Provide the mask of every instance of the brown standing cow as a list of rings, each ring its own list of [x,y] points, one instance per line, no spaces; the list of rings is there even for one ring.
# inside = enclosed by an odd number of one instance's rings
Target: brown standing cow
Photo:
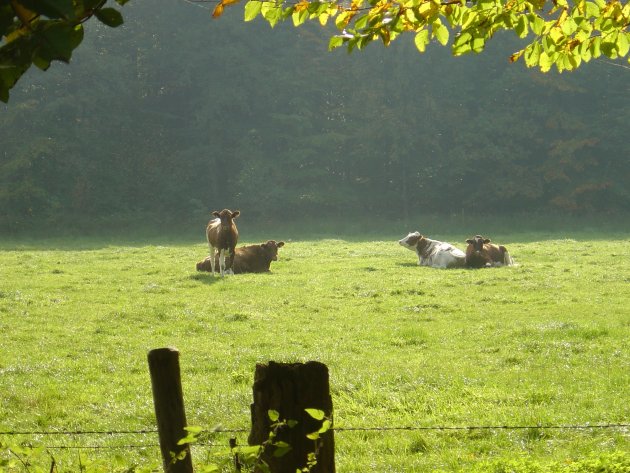
[[[215,274],[215,253],[218,253],[218,257],[220,273],[223,278],[226,272],[231,273],[235,249],[238,239],[238,231],[234,220],[241,214],[238,210],[233,212],[226,208],[220,212],[217,211],[211,212],[216,218],[209,222],[206,229],[206,234],[210,252],[212,273]],[[226,254],[228,258],[226,265]]]
[[[252,245],[236,248],[232,268],[234,274],[247,273],[261,273],[270,271],[270,265],[272,261],[277,261],[278,249],[284,245],[283,241],[277,242],[272,239],[262,244]],[[196,268],[199,271],[211,271],[212,262],[210,256],[197,263]],[[215,256],[215,266],[218,261]]]
[[[468,244],[466,251],[466,266],[472,268],[477,268],[499,266],[510,266],[514,264],[513,260],[504,246],[500,246],[495,244],[491,244],[491,240],[485,238],[480,235],[477,235],[471,239],[465,240]]]

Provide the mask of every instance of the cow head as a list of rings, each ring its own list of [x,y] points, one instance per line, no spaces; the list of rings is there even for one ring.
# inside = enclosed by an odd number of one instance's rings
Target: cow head
[[[417,246],[419,241],[420,241],[425,237],[417,231],[415,232],[410,232],[407,236],[400,240],[399,239],[399,244],[404,247],[411,250],[415,250]]]
[[[484,239],[481,235],[477,235],[471,239],[466,240],[466,243],[469,243],[469,249],[470,247],[472,252],[479,254],[483,249],[484,244],[488,244],[492,241],[489,239]]]
[[[237,218],[240,214],[240,211],[237,210],[233,212],[228,209],[225,209],[220,212],[216,211],[212,211],[212,215],[220,219],[221,221],[221,226],[225,227],[229,227],[233,224],[233,219]]]
[[[278,249],[286,244],[282,241],[277,242],[273,240],[270,240],[265,243],[261,244],[261,246],[265,251],[271,261],[277,261]]]

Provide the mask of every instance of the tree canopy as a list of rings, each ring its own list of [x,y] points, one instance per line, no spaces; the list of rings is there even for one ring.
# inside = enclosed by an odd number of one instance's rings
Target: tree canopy
[[[432,41],[450,47],[455,56],[484,50],[488,41],[500,30],[512,30],[527,44],[509,56],[511,62],[522,58],[526,65],[547,72],[555,65],[558,71],[574,70],[584,63],[601,56],[615,59],[627,57],[630,49],[630,3],[614,0],[404,0],[249,0],[244,5],[244,20],[250,21],[261,15],[272,27],[281,22],[291,20],[296,27],[312,19],[324,26],[333,22],[337,30],[330,33],[329,50],[344,46],[350,51],[364,48],[368,43],[381,40],[386,46],[404,33],[414,34],[416,49],[423,54]],[[109,0],[0,0],[0,100],[8,102],[10,90],[32,65],[46,71],[54,60],[69,62],[74,50],[83,41],[83,23],[94,17],[112,28],[121,25],[124,19],[117,9],[107,6]],[[217,0],[212,16],[220,18],[225,8],[242,0]],[[129,0],[114,0],[121,6]],[[196,0],[202,4],[208,0]]]

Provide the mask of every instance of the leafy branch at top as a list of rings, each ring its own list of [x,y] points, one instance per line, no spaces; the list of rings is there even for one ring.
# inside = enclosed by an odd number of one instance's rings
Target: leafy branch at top
[[[454,56],[483,51],[487,42],[500,30],[511,30],[520,38],[528,41],[525,47],[509,56],[512,63],[522,58],[526,65],[547,72],[555,65],[558,71],[574,70],[584,63],[601,56],[616,59],[628,56],[630,49],[630,3],[618,0],[419,0],[246,0],[244,8],[244,20],[250,21],[261,15],[273,28],[278,22],[290,20],[297,26],[314,19],[324,26],[333,21],[338,32],[330,38],[329,49],[346,46],[349,51],[362,48],[377,39],[388,45],[403,33],[412,33],[417,50],[423,54],[432,41],[451,46]],[[119,10],[105,6],[110,0],[0,0],[0,100],[7,103],[10,90],[33,63],[42,70],[47,70],[53,60],[69,62],[74,50],[83,40],[83,23],[94,17],[112,28],[121,25],[123,20]],[[219,0],[212,17],[219,18],[226,7],[238,3],[242,0]],[[121,6],[129,0],[114,0]]]
[[[47,70],[53,60],[69,62],[74,50],[83,40],[83,23],[94,16],[107,26],[116,27],[124,23],[119,10],[105,6],[108,0],[0,0],[0,100],[7,102],[9,98],[9,91],[19,79],[33,64],[43,70]],[[120,5],[124,5],[129,0],[115,0]]]
[[[296,3],[282,0],[250,0],[245,3],[244,20],[250,21],[261,15],[272,27],[290,18],[296,27],[310,20],[317,20],[323,27],[331,20],[339,32],[331,37],[329,44],[331,50],[345,45],[349,51],[362,48],[377,39],[388,45],[403,33],[412,33],[417,48],[422,54],[431,42],[437,42],[444,46],[450,43],[453,54],[457,56],[472,52],[478,53],[484,50],[486,44],[498,30],[511,30],[521,39],[529,39],[527,46],[511,55],[511,63],[522,58],[528,67],[537,67],[545,73],[555,65],[558,71],[573,70],[583,63],[603,55],[611,59],[627,57],[630,49],[630,3],[614,0],[473,0],[356,0],[324,1],[300,0]],[[222,15],[225,6],[236,3],[240,0],[222,0],[213,11],[214,18]]]

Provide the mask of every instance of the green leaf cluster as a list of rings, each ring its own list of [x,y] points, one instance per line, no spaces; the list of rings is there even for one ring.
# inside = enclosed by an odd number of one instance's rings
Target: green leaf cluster
[[[115,28],[124,22],[118,9],[105,6],[108,0],[1,0],[0,7],[0,100],[7,102],[9,98],[9,92],[19,79],[33,64],[41,70],[48,70],[52,61],[70,62],[73,52],[83,40],[83,23],[94,15],[103,23]],[[129,0],[116,0],[119,5],[124,5]]]
[[[617,0],[581,0],[570,3],[566,0],[481,0],[477,2],[438,0],[354,0],[350,3],[302,0],[296,4],[279,0],[271,2],[252,0],[245,5],[245,21],[251,21],[259,14],[273,26],[280,20],[291,17],[296,27],[309,20],[317,20],[324,26],[331,17],[340,33],[331,37],[328,46],[331,51],[345,45],[348,50],[361,49],[375,40],[381,40],[386,47],[403,32],[413,33],[415,46],[423,54],[433,40],[445,47],[452,41],[451,49],[454,56],[483,51],[488,41],[500,30],[511,30],[522,40],[529,40],[529,44],[509,57],[512,63],[523,56],[527,67],[536,67],[546,73],[554,64],[558,71],[573,70],[582,64],[602,55],[614,59],[626,57],[630,49],[630,4]]]

